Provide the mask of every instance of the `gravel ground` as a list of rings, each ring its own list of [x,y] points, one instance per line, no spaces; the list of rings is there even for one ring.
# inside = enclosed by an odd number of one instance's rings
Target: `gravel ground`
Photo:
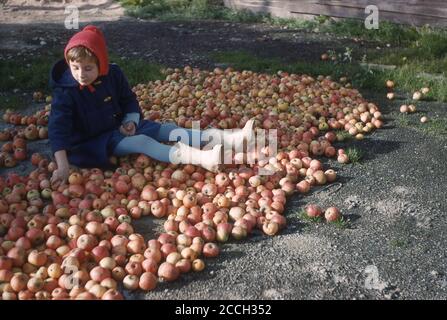
[[[190,273],[173,283],[161,283],[154,292],[146,293],[125,293],[127,298],[138,299],[447,299],[447,254],[445,248],[447,238],[446,173],[447,140],[426,135],[412,127],[403,126],[396,120],[398,100],[391,104],[376,94],[363,92],[369,100],[379,103],[387,118],[385,126],[362,141],[354,143],[365,152],[364,159],[360,164],[340,165],[331,160],[327,163],[339,173],[338,182],[304,197],[296,195],[289,199],[286,214],[289,226],[279,235],[271,238],[257,233],[245,241],[228,243],[222,246],[222,253],[217,259],[207,260],[207,268],[199,273]],[[266,26],[220,22],[198,22],[166,23],[125,19],[121,21],[97,23],[104,31],[111,49],[123,56],[139,56],[150,62],[158,62],[172,67],[188,65],[209,69],[215,65],[208,55],[214,51],[246,50],[268,57],[280,57],[286,61],[299,58],[312,60],[328,49],[342,48],[355,42],[330,36],[285,30]],[[15,55],[20,48],[39,54],[53,48],[60,50],[71,33],[58,24],[5,24],[0,27],[0,55]],[[311,202],[322,206],[337,205],[350,222],[347,228],[339,228],[334,225],[304,222],[298,218],[296,212]],[[149,237],[160,229],[160,222],[147,218],[136,223],[136,230]],[[427,102],[419,108],[431,115],[446,116],[445,104]],[[47,140],[29,144],[31,150],[49,153]],[[28,172],[30,168],[24,164],[12,170]],[[28,112],[38,109],[43,105],[32,105]],[[42,37],[47,44],[41,45],[36,37]],[[419,119],[417,114],[411,116],[415,123]],[[2,175],[8,171],[2,168]]]

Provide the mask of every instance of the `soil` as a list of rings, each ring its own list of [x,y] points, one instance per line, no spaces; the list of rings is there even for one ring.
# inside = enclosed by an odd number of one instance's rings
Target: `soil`
[[[286,215],[288,222],[287,228],[278,236],[268,237],[258,233],[244,241],[225,243],[218,258],[207,260],[207,268],[199,273],[188,273],[173,283],[161,283],[152,293],[124,292],[127,298],[140,299],[447,299],[447,253],[444,246],[447,242],[446,167],[447,139],[421,133],[418,119],[425,113],[429,118],[446,116],[445,104],[433,102],[421,102],[418,113],[409,116],[412,126],[402,126],[397,119],[399,106],[406,97],[390,102],[374,92],[361,92],[370,100],[379,104],[386,117],[385,126],[362,141],[350,142],[365,153],[360,164],[340,165],[330,159],[326,164],[338,171],[338,182],[304,196],[295,195],[288,200]],[[104,31],[110,49],[124,57],[135,57],[173,67],[192,66],[209,69],[217,65],[210,57],[210,53],[217,51],[246,50],[265,57],[278,57],[284,61],[315,60],[326,50],[360,45],[357,41],[328,35],[290,30],[259,24],[245,24],[214,21],[174,22],[145,21],[114,14],[107,16],[105,8],[100,14],[90,16],[81,24],[94,23]],[[34,6],[23,18],[19,13],[22,8],[10,9],[20,1],[8,1],[1,8],[0,55],[2,59],[19,54],[44,54],[50,50],[61,50],[73,31],[64,28],[61,7],[47,17],[41,22],[36,22],[42,15],[42,10]],[[301,221],[296,214],[308,203],[316,203],[323,207],[337,205],[349,222],[347,228],[339,228],[334,225]],[[161,229],[161,221],[146,218],[136,222],[136,230],[149,238]],[[49,154],[48,141],[30,143],[30,152],[39,151]],[[1,169],[0,174],[10,171],[27,172],[31,169],[26,162],[11,170]],[[34,104],[26,111],[30,113],[43,106]]]

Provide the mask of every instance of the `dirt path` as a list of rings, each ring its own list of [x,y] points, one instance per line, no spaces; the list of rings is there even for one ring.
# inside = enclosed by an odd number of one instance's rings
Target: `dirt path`
[[[37,23],[64,23],[65,19],[76,10],[79,14],[79,22],[86,22],[94,20],[99,21],[112,21],[124,18],[124,9],[117,1],[109,0],[27,0],[4,0],[0,2],[0,23],[20,24]]]
[[[206,269],[201,273],[190,273],[173,283],[162,283],[153,293],[126,293],[128,297],[142,299],[397,299],[447,299],[447,253],[444,246],[447,242],[446,167],[447,141],[424,135],[411,128],[399,126],[395,111],[399,101],[390,104],[377,95],[365,93],[368,98],[381,106],[387,118],[386,126],[357,144],[365,153],[364,164],[341,166],[330,160],[329,165],[337,169],[340,177],[341,188],[332,187],[304,197],[295,196],[289,200],[286,215],[289,221],[287,229],[280,235],[272,238],[257,234],[245,241],[225,244],[219,258],[209,261]],[[137,56],[151,62],[157,62],[170,66],[183,66],[187,64],[204,68],[214,67],[215,63],[208,55],[215,51],[247,50],[265,57],[279,57],[288,62],[300,58],[309,60],[317,59],[322,51],[351,44],[350,40],[336,39],[328,36],[297,32],[259,25],[212,22],[164,23],[129,19],[112,22],[95,21],[104,30],[110,49],[124,56]],[[61,49],[72,31],[65,29],[62,23],[40,24],[25,24],[5,23],[0,27],[0,56],[13,55],[20,46],[38,54],[50,49]],[[351,221],[351,229],[338,229],[333,226],[300,222],[294,212],[309,202],[316,202],[324,207],[335,203]],[[152,234],[160,223],[147,218],[138,222],[136,230],[147,235]],[[445,116],[445,104],[427,103],[420,106],[422,111]],[[35,150],[48,149],[43,140],[41,146],[35,145]]]

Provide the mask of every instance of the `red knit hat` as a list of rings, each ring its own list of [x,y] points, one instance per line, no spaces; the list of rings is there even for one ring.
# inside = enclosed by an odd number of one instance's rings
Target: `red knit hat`
[[[81,31],[75,34],[69,41],[64,50],[64,55],[68,64],[67,54],[70,49],[77,46],[83,46],[87,48],[95,54],[98,59],[99,63],[99,76],[107,75],[109,67],[109,63],[107,49],[104,35],[98,28],[92,25],[88,25]]]

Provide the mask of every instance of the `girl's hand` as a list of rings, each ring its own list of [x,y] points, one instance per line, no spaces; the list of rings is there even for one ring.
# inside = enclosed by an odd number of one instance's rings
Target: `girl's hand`
[[[59,185],[64,184],[68,181],[69,173],[69,168],[61,167],[63,168],[59,168],[54,171],[50,180],[51,186],[55,188],[57,188]]]
[[[119,130],[121,131],[119,132],[126,136],[130,136],[134,135],[136,131],[136,127],[134,122],[132,121],[130,121],[120,126]]]
[[[69,175],[69,164],[67,156],[66,150],[59,150],[54,153],[57,165],[57,169],[54,171],[50,181],[52,187],[55,188],[59,187],[59,185],[64,184],[67,182]]]

